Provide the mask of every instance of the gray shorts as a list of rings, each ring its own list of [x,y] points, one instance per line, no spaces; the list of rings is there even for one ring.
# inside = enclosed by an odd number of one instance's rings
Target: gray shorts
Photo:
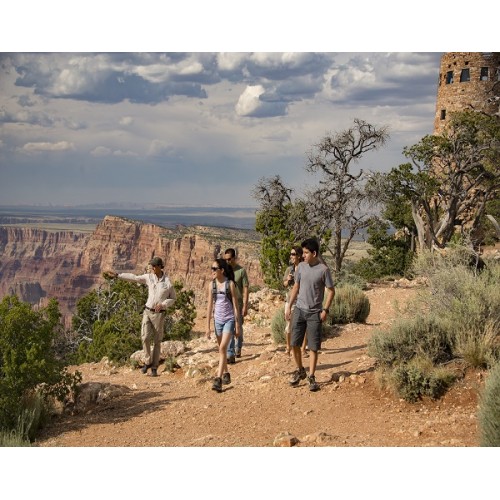
[[[296,306],[293,311],[291,321],[292,325],[291,336],[291,346],[298,347],[302,346],[305,335],[307,331],[307,345],[309,350],[318,352],[321,348],[322,332],[322,323],[320,317],[321,311],[317,312],[304,311]]]

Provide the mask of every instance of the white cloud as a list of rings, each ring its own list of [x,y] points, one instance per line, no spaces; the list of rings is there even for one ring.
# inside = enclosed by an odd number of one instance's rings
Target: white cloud
[[[99,146],[90,151],[91,156],[100,157],[108,156],[112,154],[112,150],[110,148],[102,146]]]
[[[128,126],[132,124],[134,120],[133,119],[132,117],[128,116],[124,116],[119,120],[119,124],[124,126]]]
[[[74,146],[71,142],[65,141],[60,141],[55,143],[47,142],[34,142],[26,143],[22,148],[22,150],[29,153],[44,152],[62,152],[74,150]]]
[[[247,86],[243,93],[241,94],[235,107],[236,113],[240,116],[250,116],[262,107],[262,103],[260,100],[260,96],[266,91],[262,85],[255,85],[253,86]]]
[[[151,157],[167,157],[174,156],[174,148],[169,144],[164,141],[156,139],[152,141],[150,145],[148,150],[147,155]]]

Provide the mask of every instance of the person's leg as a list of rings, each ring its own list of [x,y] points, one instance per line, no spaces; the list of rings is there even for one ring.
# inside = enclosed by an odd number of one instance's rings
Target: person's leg
[[[296,364],[299,369],[303,368],[302,362],[301,349],[302,342],[305,335],[306,327],[306,320],[303,313],[301,309],[295,307],[293,310],[291,320],[291,345],[294,358]]]
[[[235,349],[235,338],[234,331],[230,336],[230,337],[227,349],[227,358],[231,364],[235,362],[235,358],[236,354]]]
[[[306,345],[307,347],[307,335],[304,336],[304,341],[303,341],[301,349],[302,351],[302,356],[305,357],[307,356]]]
[[[232,336],[231,332],[224,332],[221,336],[219,347],[219,362],[218,377],[222,377],[226,373],[228,373],[227,362],[227,348],[229,344],[231,336]]]
[[[316,381],[315,376],[315,371],[317,366],[318,356],[318,352],[321,348],[322,332],[322,325],[319,313],[310,313],[307,323],[307,341],[310,353],[309,368],[309,375],[308,379],[310,391],[316,391],[319,389],[319,385]]]
[[[241,355],[242,348],[243,342],[243,329],[244,319],[240,310],[239,320],[240,322],[240,333],[239,337],[236,338],[236,343],[235,356],[239,358]]]
[[[294,386],[298,385],[300,381],[306,378],[306,373],[302,364],[301,347],[306,329],[306,322],[303,313],[299,308],[295,307],[291,317],[292,328],[291,343],[293,354],[297,369],[292,375],[292,377],[289,381],[290,385]]]
[[[285,332],[286,348],[286,352],[289,356],[290,355],[291,349],[291,340],[290,321],[285,321]],[[285,309],[284,314],[285,312],[285,318],[290,309],[290,306],[288,302],[285,302]]]
[[[141,338],[142,346],[144,354],[144,361],[146,369],[151,366],[152,359],[151,354],[151,340],[154,333],[154,329],[149,317],[149,315],[146,310],[143,315],[141,326]],[[146,373],[146,371],[143,372]]]
[[[312,313],[308,316],[307,323],[307,334],[305,339],[309,348],[310,356],[309,363],[310,371],[309,375],[315,375],[316,368],[318,359],[318,352],[321,348],[322,328],[322,324],[318,313]]]
[[[157,313],[153,315],[153,321],[154,331],[153,336],[154,344],[152,358],[151,367],[156,370],[159,366],[161,350],[161,343],[163,339],[164,335],[165,315],[164,313]]]

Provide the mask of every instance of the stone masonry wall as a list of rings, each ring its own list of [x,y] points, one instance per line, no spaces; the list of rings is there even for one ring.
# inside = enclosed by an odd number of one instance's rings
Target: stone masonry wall
[[[489,114],[495,114],[499,113],[500,95],[500,53],[474,52],[453,52],[444,54],[441,59],[434,126],[434,133],[440,133],[443,129],[452,112],[470,109],[485,111]],[[467,69],[469,78],[465,81],[461,81],[461,76],[467,76]]]

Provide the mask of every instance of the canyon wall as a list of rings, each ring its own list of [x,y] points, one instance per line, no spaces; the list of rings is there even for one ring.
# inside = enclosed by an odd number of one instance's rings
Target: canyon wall
[[[197,308],[206,305],[206,286],[211,277],[210,267],[214,258],[230,246],[236,248],[240,264],[247,269],[251,285],[263,286],[263,280],[258,260],[259,245],[254,241],[245,241],[241,231],[207,228],[174,230],[155,225],[107,215],[91,234],[67,231],[55,232],[29,228],[0,227],[0,297],[15,293],[21,300],[35,304],[44,304],[52,297],[59,301],[61,312],[67,317],[73,313],[78,299],[103,283],[102,271],[107,270],[140,274],[153,256],[160,256],[165,261],[165,271],[171,279],[183,281],[185,288],[194,290]]]

